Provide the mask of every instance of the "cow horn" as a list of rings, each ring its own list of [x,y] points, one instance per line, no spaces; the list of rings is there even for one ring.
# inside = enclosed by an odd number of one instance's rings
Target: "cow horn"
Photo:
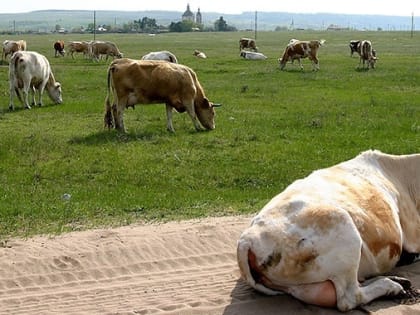
[[[213,102],[212,107],[220,107],[223,105],[221,104],[214,104]]]

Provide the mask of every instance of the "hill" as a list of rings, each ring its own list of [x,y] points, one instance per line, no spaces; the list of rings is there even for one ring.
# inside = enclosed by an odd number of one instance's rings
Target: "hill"
[[[278,27],[282,28],[309,29],[321,30],[333,25],[339,29],[368,30],[411,30],[411,17],[372,15],[356,15],[320,13],[312,14],[302,14],[282,12],[257,12],[258,30],[273,30]],[[93,11],[79,10],[45,10],[25,13],[5,14],[0,14],[0,32],[50,32],[55,30],[57,25],[67,30],[83,27],[85,28],[93,22]],[[174,11],[96,11],[96,25],[104,24],[119,28],[123,25],[145,17],[154,18],[159,25],[168,25],[172,22],[180,21],[182,12]],[[255,12],[244,12],[240,14],[226,14],[215,12],[202,12],[203,22],[206,26],[212,26],[221,15],[229,25],[234,26],[239,30],[254,29],[255,21]],[[415,18],[414,25],[420,25],[420,21]]]

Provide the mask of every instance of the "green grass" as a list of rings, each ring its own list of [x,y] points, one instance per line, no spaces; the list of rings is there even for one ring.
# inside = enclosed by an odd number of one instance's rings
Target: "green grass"
[[[28,49],[38,51],[48,56],[57,80],[62,83],[64,104],[54,106],[46,96],[44,107],[24,111],[18,102],[16,111],[9,113],[8,68],[2,65],[0,71],[0,238],[69,231],[101,226],[115,226],[144,221],[160,221],[257,212],[272,197],[296,179],[307,175],[315,169],[328,166],[353,157],[362,151],[373,148],[396,154],[420,152],[420,49],[417,32],[412,40],[408,32],[264,32],[258,34],[258,46],[269,58],[264,61],[248,61],[239,58],[238,39],[247,33],[203,33],[147,35],[102,35],[98,38],[116,42],[125,56],[138,59],[147,52],[167,49],[176,54],[180,62],[194,69],[209,98],[224,105],[217,110],[215,131],[196,133],[187,114],[174,115],[175,135],[166,131],[165,107],[161,105],[138,106],[125,112],[126,135],[103,129],[103,119],[107,62],[97,63],[78,57],[54,58],[53,43],[56,37],[47,35],[21,36],[28,41]],[[304,59],[304,72],[288,63],[285,71],[279,71],[277,59],[290,38],[309,39],[327,39],[319,54],[321,71],[312,73],[309,61]],[[371,39],[379,57],[376,70],[357,71],[358,57],[350,58],[347,44],[349,39]],[[208,60],[198,60],[191,55],[195,48],[205,51]],[[84,35],[64,35],[64,41],[92,39]],[[65,193],[72,195],[69,201],[62,198]]]

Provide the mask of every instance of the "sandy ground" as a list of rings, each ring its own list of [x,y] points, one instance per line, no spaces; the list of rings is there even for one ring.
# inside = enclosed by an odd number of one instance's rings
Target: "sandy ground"
[[[258,293],[247,286],[240,278],[236,260],[236,242],[240,234],[250,222],[250,217],[226,217],[151,225],[140,225],[111,229],[103,229],[72,233],[53,237],[37,237],[26,240],[11,240],[1,245],[0,252],[0,314],[143,314],[236,314],[240,315],[301,314],[340,314],[336,311],[305,305],[288,296],[269,297]],[[420,304],[402,305],[392,301],[376,301],[359,310],[348,312],[347,314],[420,314]],[[420,263],[396,269],[396,272],[411,279],[416,287],[420,289]]]

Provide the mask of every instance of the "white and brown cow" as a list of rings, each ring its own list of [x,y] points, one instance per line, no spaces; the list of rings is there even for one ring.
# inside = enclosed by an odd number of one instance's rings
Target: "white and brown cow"
[[[245,49],[249,49],[253,51],[258,51],[258,47],[256,46],[256,42],[254,39],[246,38],[241,38],[239,41],[239,51],[241,51]]]
[[[142,57],[141,60],[162,60],[175,63],[178,63],[178,61],[175,55],[169,51],[159,51],[155,52],[150,52]]]
[[[201,59],[207,59],[207,57],[205,53],[201,51],[197,50],[194,50],[193,55],[194,56]]]
[[[5,58],[9,55],[13,55],[16,51],[24,51],[27,49],[27,45],[25,40],[20,40],[16,41],[12,40],[5,40],[2,44],[2,60],[7,59]]]
[[[365,62],[367,65],[367,69],[371,68],[375,68],[375,64],[377,59],[376,52],[372,47],[372,43],[368,40],[363,40],[361,41],[360,41],[357,47],[357,51],[360,57],[359,62],[359,69],[362,64],[362,68],[365,68]]]
[[[273,198],[253,219],[250,227],[243,232],[238,242],[237,254],[240,270],[247,283],[257,290],[271,295],[287,293],[306,303],[328,307],[335,307],[342,311],[347,311],[379,297],[401,293],[403,288],[396,278],[382,276],[397,265],[403,251],[414,253],[420,253],[420,154],[404,155],[388,155],[376,150],[363,152],[355,158],[328,168],[316,171],[305,178],[294,182],[281,193]]]
[[[55,51],[55,57],[57,57],[59,55],[64,56],[65,54],[64,45],[64,41],[60,40],[54,42],[53,46]]]
[[[15,95],[23,102],[26,108],[30,109],[29,100],[28,101],[30,89],[33,94],[33,104],[35,104],[35,92],[38,91],[38,105],[41,106],[43,104],[42,97],[44,89],[46,89],[49,96],[54,103],[58,104],[62,103],[62,99],[61,86],[59,82],[56,82],[49,63],[46,57],[36,52],[30,51],[20,51],[13,54],[9,66],[10,99],[9,109],[14,110],[14,104],[13,100]],[[23,100],[20,94],[21,89],[25,95]]]
[[[301,58],[309,58],[311,61],[313,66],[313,70],[319,70],[319,62],[317,56],[318,51],[321,46],[325,43],[325,40],[315,40],[307,41],[293,40],[288,43],[281,58],[279,58],[280,69],[284,70],[287,62],[289,61],[293,62],[296,58],[298,60],[300,68],[303,70],[303,66],[301,62]]]
[[[114,125],[117,130],[125,131],[123,120],[123,115],[125,108],[139,104],[166,103],[167,123],[167,130],[174,132],[172,121],[172,110],[174,109],[179,112],[187,112],[192,120],[196,130],[201,130],[200,124],[207,129],[211,130],[215,128],[214,118],[215,114],[214,107],[217,105],[210,102],[206,97],[203,89],[197,78],[195,72],[190,68],[186,66],[174,63],[162,61],[142,60],[125,59],[117,59],[112,62],[108,70],[108,82],[107,95],[105,101],[105,109],[106,111],[104,119],[105,126],[110,128]],[[110,99],[112,93],[114,101],[112,107]]]
[[[105,55],[107,61],[109,56],[110,56],[114,58],[122,58],[123,55],[119,50],[116,44],[112,42],[106,41],[95,41],[90,44],[90,49],[92,56],[93,60],[98,61],[99,61],[101,55]]]

